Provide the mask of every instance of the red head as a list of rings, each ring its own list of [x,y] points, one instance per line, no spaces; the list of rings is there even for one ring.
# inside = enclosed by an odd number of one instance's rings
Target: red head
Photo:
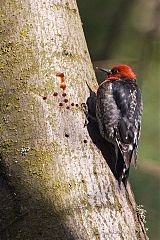
[[[124,79],[135,79],[136,81],[136,76],[132,70],[131,67],[128,66],[123,64],[119,64],[121,65],[118,65],[114,67],[110,70],[98,68],[101,70],[106,72],[108,77],[108,80]]]

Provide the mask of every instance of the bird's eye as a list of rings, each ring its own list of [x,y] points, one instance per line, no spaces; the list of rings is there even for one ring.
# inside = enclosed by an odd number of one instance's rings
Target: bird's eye
[[[111,74],[115,74],[119,73],[119,70],[118,69],[114,69],[110,71],[113,73]]]

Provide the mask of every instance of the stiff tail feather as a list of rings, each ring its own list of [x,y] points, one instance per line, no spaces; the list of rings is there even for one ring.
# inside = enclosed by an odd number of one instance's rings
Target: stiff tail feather
[[[124,184],[126,188],[127,180],[129,175],[130,165],[132,157],[133,151],[133,145],[131,144],[127,144],[120,142],[117,140],[117,144],[120,151],[120,153],[122,157],[124,162],[122,171],[119,181],[120,182],[122,181]]]

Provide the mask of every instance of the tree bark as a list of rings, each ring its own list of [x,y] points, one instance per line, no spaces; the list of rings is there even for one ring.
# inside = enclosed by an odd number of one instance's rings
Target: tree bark
[[[136,204],[128,184],[127,192],[124,187],[119,188],[118,184],[100,151],[93,143],[84,125],[85,117],[80,104],[86,101],[89,95],[89,91],[86,82],[91,86],[96,82],[94,73],[87,48],[77,7],[75,0],[20,0],[1,0],[0,53],[1,58],[0,67],[1,79],[0,84],[1,106],[0,113],[1,117],[0,128],[0,150],[1,154],[0,163],[0,227],[0,239],[5,240],[22,239],[26,240],[81,239],[89,240],[100,239],[115,240],[122,239],[147,239],[143,224],[136,211]]]

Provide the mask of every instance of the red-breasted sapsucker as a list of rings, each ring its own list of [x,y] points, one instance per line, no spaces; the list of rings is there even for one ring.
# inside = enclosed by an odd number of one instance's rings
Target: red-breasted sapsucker
[[[142,105],[142,101],[140,89],[138,88],[137,83],[136,76],[130,67],[122,64],[115,66],[110,70],[99,68],[97,68],[107,73],[107,79],[101,83],[99,87],[97,92],[96,109],[96,115],[100,133],[102,137],[113,144],[115,148],[116,156],[116,164],[118,164],[118,151],[122,157],[124,162],[122,172],[119,181],[123,181],[126,185],[129,172],[130,164],[133,154],[135,167],[137,160],[137,153],[141,127]]]

